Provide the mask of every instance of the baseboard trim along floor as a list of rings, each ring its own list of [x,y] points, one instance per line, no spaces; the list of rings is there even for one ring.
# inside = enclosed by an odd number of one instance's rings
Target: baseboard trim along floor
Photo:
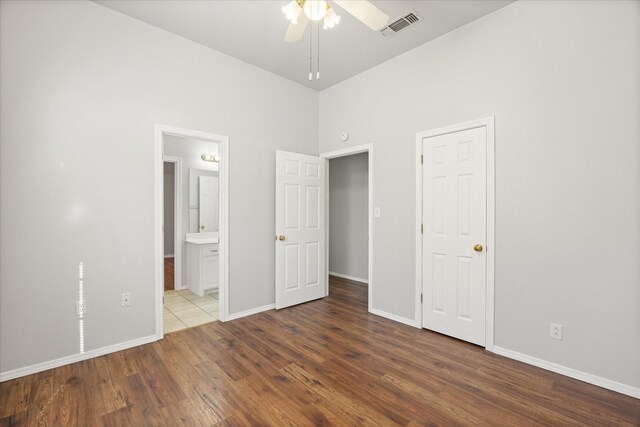
[[[149,343],[158,340],[157,335],[153,334],[148,336],[84,352],[28,366],[0,373],[0,382],[2,382],[13,379],[36,373],[96,357]]]
[[[635,387],[591,374],[561,365],[550,362],[531,356],[494,345],[493,353],[503,356],[544,369],[557,373],[617,392],[636,398],[640,398],[640,388]]]
[[[275,304],[270,304],[252,309],[251,309],[240,312],[230,314],[228,318],[228,321],[235,320],[244,317],[259,313],[273,309],[275,309]]]

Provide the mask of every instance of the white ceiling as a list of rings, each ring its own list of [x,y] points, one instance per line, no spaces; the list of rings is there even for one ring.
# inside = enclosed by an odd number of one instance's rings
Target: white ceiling
[[[319,91],[326,88],[440,36],[509,4],[512,0],[487,0],[371,1],[379,8],[390,16],[390,23],[412,10],[424,17],[422,21],[389,38],[371,30],[336,5],[335,10],[342,18],[341,23],[331,30],[320,30],[321,80],[308,81],[309,67],[309,26],[302,41],[294,44],[288,43],[283,40],[288,24],[280,8],[289,0],[273,1],[222,0],[208,1],[173,0],[94,0],[99,4],[219,51]],[[314,77],[315,73],[315,50],[314,46]],[[314,26],[314,40],[317,33]]]

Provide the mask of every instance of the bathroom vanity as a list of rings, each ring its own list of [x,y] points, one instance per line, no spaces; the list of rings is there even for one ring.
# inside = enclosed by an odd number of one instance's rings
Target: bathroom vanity
[[[186,238],[187,248],[187,257],[188,263],[187,276],[188,288],[194,293],[200,296],[204,296],[207,291],[217,289],[219,285],[219,241],[217,232],[208,233],[188,233]]]

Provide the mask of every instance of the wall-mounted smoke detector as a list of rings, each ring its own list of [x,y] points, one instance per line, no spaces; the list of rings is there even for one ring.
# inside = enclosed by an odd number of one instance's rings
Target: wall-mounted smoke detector
[[[386,37],[390,37],[412,25],[417,23],[423,19],[417,12],[412,11],[394,21],[387,26],[380,30],[381,34]]]

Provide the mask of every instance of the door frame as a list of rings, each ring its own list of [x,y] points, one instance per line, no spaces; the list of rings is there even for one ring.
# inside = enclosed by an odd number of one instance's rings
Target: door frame
[[[180,208],[182,205],[182,158],[173,156],[163,155],[163,163],[174,163],[174,289],[179,290],[183,289],[182,282],[182,245],[177,243],[180,241],[182,222],[182,211]],[[163,210],[163,240],[164,238],[164,212]]]
[[[373,224],[373,155],[373,144],[364,144],[338,150],[322,153],[318,156],[325,162],[325,185],[326,189],[325,200],[325,269],[325,296],[328,296],[329,288],[329,233],[330,229],[329,212],[329,198],[330,194],[329,177],[329,169],[326,164],[328,160],[368,152],[368,312],[372,312],[373,306]]]
[[[226,321],[229,316],[229,182],[230,157],[229,152],[229,137],[215,134],[160,124],[155,124],[154,156],[155,172],[154,186],[155,202],[154,227],[155,231],[155,277],[156,299],[156,338],[161,340],[164,336],[163,323],[163,296],[164,292],[163,275],[164,260],[163,255],[164,250],[162,229],[163,219],[163,166],[164,136],[168,135],[196,139],[218,143],[220,160],[219,165],[220,228],[219,233],[220,268],[219,303],[219,316],[221,321]]]
[[[486,128],[486,178],[487,238],[485,246],[486,256],[486,277],[485,346],[486,350],[493,351],[494,343],[494,302],[495,234],[495,148],[494,115],[486,118],[416,133],[416,222],[415,246],[416,257],[415,261],[416,269],[415,298],[415,320],[417,328],[423,328],[421,296],[423,292],[423,261],[422,234],[421,230],[423,214],[422,209],[423,194],[422,175],[423,168],[422,159],[422,142],[424,138],[439,136],[461,131],[484,127]]]

